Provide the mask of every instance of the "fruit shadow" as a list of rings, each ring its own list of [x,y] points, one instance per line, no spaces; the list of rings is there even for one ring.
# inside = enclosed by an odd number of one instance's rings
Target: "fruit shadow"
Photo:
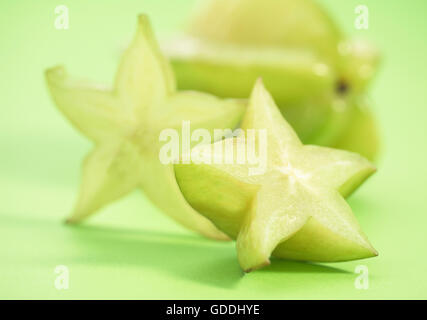
[[[197,236],[189,235],[172,234],[155,231],[145,231],[122,229],[94,226],[73,226],[67,228],[79,250],[78,262],[85,263],[138,266],[160,270],[169,274],[177,275],[185,279],[224,288],[234,288],[245,275],[239,266],[237,260],[234,243],[228,242],[214,241]],[[320,273],[350,273],[347,271],[326,265],[272,258],[271,265],[253,272],[260,274],[265,273]]]
[[[297,261],[287,260],[272,258],[270,265],[258,271],[258,272],[275,273],[303,273],[307,274],[314,273],[322,274],[331,273],[344,274],[353,273],[346,270],[331,266],[317,263]]]
[[[231,243],[214,241],[196,236],[164,233],[155,231],[142,231],[94,226],[68,226],[67,230],[79,253],[77,258],[72,262],[115,265],[119,267],[124,265],[137,266],[158,270],[193,281],[207,284],[223,288],[233,288],[243,276],[236,259],[234,245]]]
[[[341,269],[322,264],[300,262],[271,258],[271,265],[255,271],[249,274],[244,274],[238,265],[234,242],[213,241],[196,235],[172,234],[163,232],[85,225],[68,226],[56,222],[34,219],[19,220],[14,217],[2,216],[0,220],[3,224],[21,228],[26,232],[32,232],[37,235],[41,232],[54,238],[58,235],[59,239],[63,238],[70,246],[67,250],[56,252],[61,255],[60,260],[67,264],[77,263],[81,264],[104,265],[121,267],[125,265],[151,269],[180,277],[184,279],[225,289],[230,289],[234,287],[241,281],[253,279],[252,275],[275,274],[286,276],[290,274],[299,274],[352,273]],[[263,281],[258,284],[262,285]]]

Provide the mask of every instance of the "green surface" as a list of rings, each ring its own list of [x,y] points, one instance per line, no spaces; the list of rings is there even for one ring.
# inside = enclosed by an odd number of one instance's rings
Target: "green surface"
[[[427,171],[426,130],[427,45],[422,34],[427,27],[424,15],[427,5],[423,0],[412,0],[410,5],[402,1],[365,0],[370,9],[370,29],[357,31],[353,28],[354,10],[359,1],[325,1],[341,25],[351,34],[370,39],[380,47],[385,57],[381,71],[373,86],[372,95],[381,126],[384,144],[378,172],[350,199],[350,203],[364,230],[380,255],[372,259],[335,264],[308,264],[274,260],[270,267],[244,276],[239,269],[233,244],[206,240],[183,229],[160,213],[138,191],[109,207],[81,227],[67,227],[62,222],[72,208],[79,185],[81,160],[91,147],[90,143],[75,131],[55,109],[45,87],[43,73],[45,68],[62,62],[73,75],[93,75],[93,79],[111,83],[120,53],[132,36],[137,13],[146,12],[151,15],[157,34],[163,37],[180,25],[193,1],[142,0],[138,1],[63,1],[69,8],[70,30],[56,30],[53,26],[55,1],[25,1],[19,0],[0,3],[1,62],[0,99],[0,298],[262,298],[275,299],[298,298],[427,298],[427,266],[426,243],[427,205],[425,200]],[[58,291],[54,286],[56,265],[66,265],[70,271],[69,290]],[[370,285],[369,290],[359,290],[354,287],[356,265],[368,266]]]

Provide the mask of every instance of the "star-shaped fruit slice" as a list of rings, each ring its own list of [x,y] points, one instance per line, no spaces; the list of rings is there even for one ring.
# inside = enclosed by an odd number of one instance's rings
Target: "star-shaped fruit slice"
[[[189,121],[192,130],[203,128],[211,131],[215,128],[234,128],[240,122],[245,107],[242,101],[219,99],[208,94],[190,91],[176,92],[175,79],[168,62],[162,55],[153,34],[147,16],[139,16],[136,34],[130,46],[123,56],[116,76],[113,89],[102,89],[98,86],[71,79],[62,67],[56,67],[46,71],[47,84],[58,108],[72,123],[78,129],[95,143],[95,148],[84,161],[81,190],[78,200],[69,222],[80,222],[101,208],[139,188],[160,209],[183,225],[206,236],[221,239],[227,238],[209,220],[195,211],[186,201],[182,195],[176,181],[172,164],[162,164],[159,159],[159,151],[162,144],[158,139],[163,129],[176,129],[180,135],[184,119]]]
[[[195,147],[191,152],[196,155],[191,164],[175,164],[175,172],[180,188],[190,204],[209,219],[226,234],[237,240],[238,261],[245,271],[250,271],[269,264],[270,256],[295,260],[331,262],[365,258],[378,255],[358,226],[350,207],[344,199],[375,171],[375,167],[367,160],[355,153],[311,145],[303,145],[290,125],[284,119],[260,80],[252,92],[248,109],[242,123],[242,129],[237,136],[208,145]],[[247,157],[245,161],[238,160],[244,150],[248,151],[252,140],[256,158]],[[261,161],[257,162],[249,159],[265,159],[264,167]],[[263,131],[265,136],[264,143],[261,138]],[[250,131],[257,133],[250,135]]]

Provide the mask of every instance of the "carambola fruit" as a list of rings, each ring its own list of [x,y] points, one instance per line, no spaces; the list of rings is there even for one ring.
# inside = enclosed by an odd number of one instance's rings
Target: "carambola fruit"
[[[165,44],[164,50],[171,58],[178,82],[178,87],[182,89],[194,89],[211,93],[223,97],[246,98],[250,94],[253,84],[258,77],[262,77],[266,87],[271,93],[282,112],[304,143],[309,143],[342,148],[358,152],[370,159],[375,159],[378,147],[378,134],[373,116],[353,118],[356,106],[354,100],[364,99],[368,86],[376,72],[379,60],[378,52],[365,42],[348,40],[325,11],[312,0],[206,0],[191,20],[185,34]],[[366,134],[359,137],[349,131],[359,132],[369,125],[369,139],[365,140]]]
[[[242,131],[236,136],[210,144],[195,147],[191,152],[200,156],[189,164],[175,164],[175,172],[179,186],[188,202],[198,211],[208,218],[221,230],[236,241],[238,259],[241,266],[246,272],[269,265],[271,256],[296,260],[330,262],[351,260],[371,257],[378,254],[361,231],[349,205],[344,198],[350,194],[376,170],[370,162],[358,154],[346,151],[311,145],[303,145],[295,132],[282,116],[269,93],[265,89],[261,81],[258,81],[254,89],[241,127]],[[243,151],[249,142],[247,138],[249,130],[265,131],[267,139],[266,167],[264,173],[254,174],[250,171],[253,165],[247,162],[239,164],[236,159],[239,149]],[[231,155],[224,152],[226,144],[232,143],[234,161],[226,162],[224,158]],[[262,149],[258,136],[255,141],[258,156]]]
[[[76,128],[95,143],[95,148],[84,160],[81,188],[77,203],[68,221],[74,223],[83,220],[103,207],[137,189],[141,189],[145,194],[157,207],[183,225],[206,236],[219,239],[228,238],[207,219],[195,211],[186,201],[181,193],[176,181],[172,164],[164,165],[159,161],[159,151],[162,144],[159,140],[159,135],[163,128],[171,128],[181,132],[182,120],[191,120],[191,129],[204,128],[211,131],[215,128],[232,128],[237,126],[241,119],[245,106],[241,101],[219,99],[209,94],[190,91],[177,92],[175,79],[168,61],[162,55],[151,30],[147,16],[139,16],[136,34],[130,46],[123,55],[112,89],[106,89],[70,78],[63,67],[55,67],[46,71],[47,85],[58,108]]]

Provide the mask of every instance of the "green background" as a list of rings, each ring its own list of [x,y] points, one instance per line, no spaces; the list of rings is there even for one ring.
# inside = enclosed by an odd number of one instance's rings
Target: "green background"
[[[165,38],[182,25],[193,1],[148,0],[130,1],[1,1],[0,8],[0,93],[0,298],[152,298],[212,298],[259,298],[264,299],[321,298],[325,299],[427,298],[426,226],[427,222],[426,185],[427,172],[426,131],[427,109],[427,46],[425,39],[427,2],[420,0],[416,1],[364,0],[370,11],[369,30],[355,30],[353,26],[355,16],[354,9],[361,1],[323,1],[340,24],[350,34],[370,39],[378,45],[384,55],[381,71],[371,91],[376,113],[380,121],[384,143],[378,171],[349,201],[365,232],[381,255],[372,259],[336,264],[309,264],[274,260],[270,267],[245,275],[239,269],[233,243],[212,242],[186,231],[164,216],[137,192],[110,206],[81,227],[67,227],[62,223],[72,207],[79,185],[81,159],[91,148],[90,142],[73,129],[53,106],[44,84],[43,69],[60,63],[67,66],[71,73],[110,83],[121,52],[134,32],[137,12],[149,12],[158,36]],[[62,3],[69,7],[70,30],[54,29],[54,8]],[[70,289],[59,291],[54,287],[56,265],[67,265],[70,273]],[[369,290],[355,289],[355,267],[361,264],[369,268]]]

